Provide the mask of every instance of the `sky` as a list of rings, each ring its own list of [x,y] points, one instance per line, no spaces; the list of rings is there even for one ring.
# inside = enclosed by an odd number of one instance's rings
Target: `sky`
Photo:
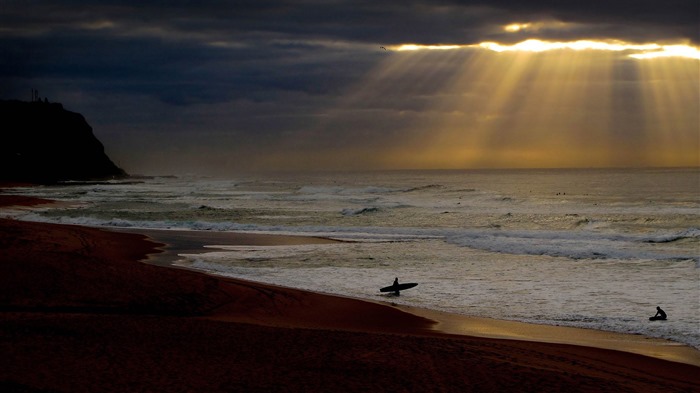
[[[590,0],[583,2],[543,0],[400,1],[284,0],[215,1],[63,1],[3,0],[0,9],[0,99],[30,100],[32,88],[44,97],[84,116],[116,164],[132,174],[198,174],[223,175],[251,171],[603,167],[700,166],[700,4],[695,0]]]

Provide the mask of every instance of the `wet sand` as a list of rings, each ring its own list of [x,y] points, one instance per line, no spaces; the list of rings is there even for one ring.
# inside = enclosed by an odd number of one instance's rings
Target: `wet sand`
[[[434,314],[421,316],[405,308],[213,276],[140,262],[149,254],[162,252],[163,246],[142,235],[111,232],[98,229],[0,219],[0,349],[3,353],[0,380],[1,391],[102,391],[372,391],[598,391],[700,391],[700,367],[617,350],[539,341],[537,337],[511,340],[450,334],[449,323]],[[478,325],[478,329],[504,334],[490,325]],[[542,327],[529,325],[531,329],[543,331]]]
[[[387,306],[425,318],[432,321],[431,330],[448,334],[493,338],[522,340],[553,343],[569,344],[624,351],[700,366],[700,351],[688,346],[661,339],[656,339],[640,335],[622,334],[597,330],[532,324],[453,314],[432,310],[392,304],[389,299],[385,302],[366,300],[366,301]],[[179,259],[178,254],[191,254],[215,251],[216,245],[229,246],[245,245],[250,246],[263,246],[336,243],[340,241],[324,238],[266,234],[256,234],[236,232],[214,232],[144,229],[137,229],[138,232],[167,245],[162,248],[163,252],[149,259],[149,263],[166,266]]]

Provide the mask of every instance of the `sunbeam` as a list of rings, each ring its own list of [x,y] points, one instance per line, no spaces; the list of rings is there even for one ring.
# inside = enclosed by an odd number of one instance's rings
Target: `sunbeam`
[[[379,167],[394,168],[563,167],[656,166],[698,166],[698,107],[698,63],[694,56],[696,48],[650,44],[631,44],[618,41],[575,41],[567,43],[530,40],[512,45],[485,43],[474,45],[401,45],[389,48],[394,50],[338,105],[316,130],[341,127],[358,113],[357,107],[381,112],[381,117],[365,113],[363,121],[380,123],[390,118],[393,123],[383,127],[386,138],[375,133],[376,145],[365,148],[360,156]],[[660,53],[674,53],[674,56],[651,56]]]

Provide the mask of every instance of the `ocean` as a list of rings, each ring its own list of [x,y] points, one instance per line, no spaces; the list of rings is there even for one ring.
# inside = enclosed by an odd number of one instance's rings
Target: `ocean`
[[[181,254],[175,264],[221,275],[358,298],[385,301],[466,315],[639,334],[673,340],[700,349],[700,169],[481,170],[457,171],[408,171],[243,175],[225,179],[194,176],[137,178],[103,183],[69,183],[58,186],[12,188],[9,192],[71,202],[35,211],[20,210],[5,213],[19,219],[105,227],[169,229],[175,231],[226,231],[321,236],[346,241],[332,244],[210,247],[205,253]],[[401,282],[416,282],[420,285],[396,297],[378,292],[380,287],[390,285],[397,276]],[[658,305],[670,316],[666,322],[649,322]]]

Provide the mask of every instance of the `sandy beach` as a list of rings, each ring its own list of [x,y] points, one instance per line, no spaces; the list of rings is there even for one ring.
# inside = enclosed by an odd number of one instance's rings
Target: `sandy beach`
[[[4,392],[217,391],[427,391],[570,391],[593,392],[700,391],[700,373],[697,350],[653,340],[623,338],[605,333],[466,318],[231,279],[220,278],[193,271],[156,265],[147,258],[182,249],[197,249],[197,238],[171,242],[170,249],[142,234],[120,233],[91,228],[0,219],[0,275],[1,347],[4,355],[0,372],[0,387]],[[317,238],[276,238],[242,235],[235,240],[247,244],[251,242],[325,241]],[[3,206],[29,206],[49,201],[0,195]]]

